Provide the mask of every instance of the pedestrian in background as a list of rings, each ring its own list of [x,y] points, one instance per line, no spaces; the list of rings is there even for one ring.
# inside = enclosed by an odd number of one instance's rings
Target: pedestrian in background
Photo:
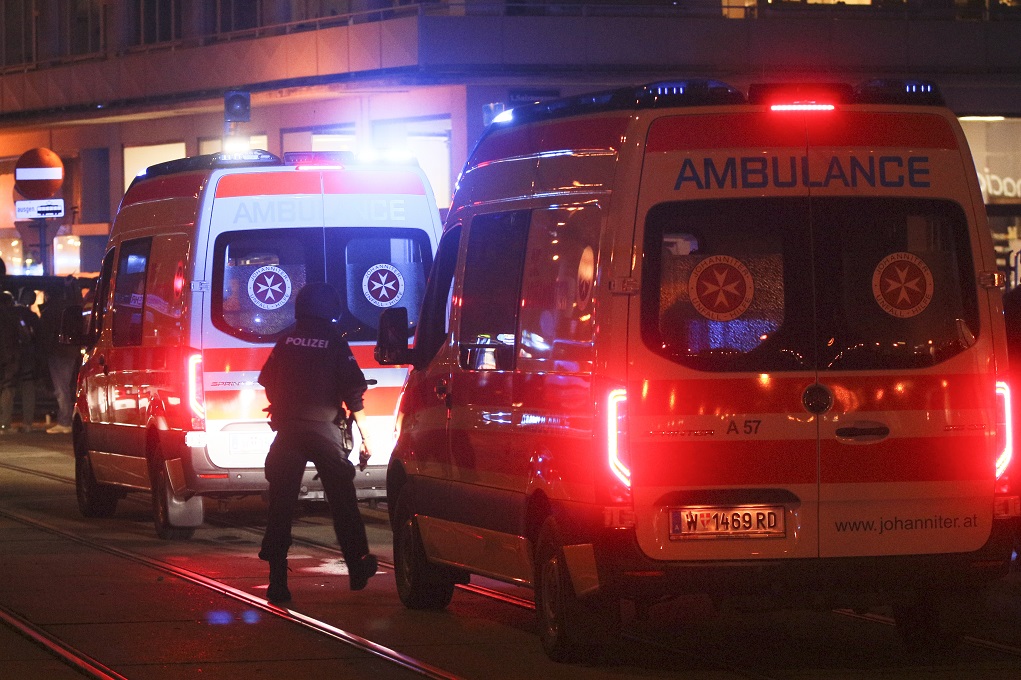
[[[266,458],[265,472],[269,485],[268,521],[259,556],[270,564],[270,581],[266,597],[272,602],[285,602],[292,599],[287,584],[287,555],[291,542],[292,517],[307,463],[313,462],[321,479],[332,516],[335,533],[348,569],[350,590],[362,590],[377,569],[377,559],[371,555],[354,485],[355,467],[347,458],[343,431],[337,425],[345,419],[344,406],[350,411],[361,432],[364,446],[359,462],[363,468],[371,454],[363,407],[363,395],[368,385],[346,341],[335,326],[343,310],[339,293],[328,283],[309,283],[300,291],[295,301],[296,324],[276,343],[257,380],[265,387],[272,427],[277,433]]]
[[[21,431],[31,432],[33,428],[36,398],[37,363],[40,351],[38,345],[39,319],[25,302],[35,303],[35,290],[26,290],[20,295],[17,304],[12,293],[4,291],[0,300],[4,316],[3,360],[2,385],[0,389],[0,432],[7,434],[14,432],[13,418],[16,392],[20,394],[22,417]]]
[[[15,299],[11,292],[5,290],[0,292],[0,435],[10,434],[12,430],[13,407],[15,386],[19,370],[19,320],[15,309]]]
[[[13,360],[8,359],[8,371],[13,371],[13,376],[5,376],[3,389],[0,393],[0,429],[7,433],[14,432],[14,394],[18,393],[21,398],[21,432],[32,432],[36,417],[36,380],[39,376],[38,365],[40,358],[39,335],[39,317],[30,305],[36,303],[36,291],[31,289],[23,289],[18,296],[16,303],[11,304],[14,298],[13,294],[6,291],[1,302],[14,319],[14,333]]]
[[[61,321],[64,311],[68,306],[81,304],[81,294],[79,285],[73,276],[68,276],[62,288],[48,295],[47,299],[42,308],[40,323],[41,344],[58,407],[56,422],[45,431],[49,434],[66,434],[72,431],[71,425],[74,400],[74,383],[81,359],[80,349],[76,346],[61,344],[59,340]]]

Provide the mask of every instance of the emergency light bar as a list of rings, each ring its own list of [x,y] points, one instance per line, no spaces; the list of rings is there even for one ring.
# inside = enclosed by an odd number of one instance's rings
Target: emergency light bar
[[[491,128],[499,128],[511,124],[532,122],[576,115],[609,111],[672,107],[745,104],[745,97],[741,91],[722,81],[706,79],[685,80],[656,82],[644,85],[551,100],[517,107],[503,112],[494,119]]]
[[[282,165],[281,159],[275,155],[263,150],[256,149],[234,152],[223,152],[176,159],[150,166],[136,177],[134,181],[152,178],[158,176],[182,172],[242,166]]]
[[[881,104],[895,104],[945,106],[945,101],[938,86],[934,82],[918,80],[877,79],[863,83],[856,88],[854,99],[855,103]]]
[[[285,152],[283,155],[283,162],[287,165],[318,166],[341,166],[351,164],[355,159],[354,153],[349,151],[301,151],[299,152]]]

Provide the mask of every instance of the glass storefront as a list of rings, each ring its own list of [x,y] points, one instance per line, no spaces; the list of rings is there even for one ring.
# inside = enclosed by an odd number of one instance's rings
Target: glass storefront
[[[1011,287],[1017,285],[1021,276],[1021,118],[1008,118],[997,116],[967,116],[960,119],[972,152],[995,243],[999,268],[1007,273]]]

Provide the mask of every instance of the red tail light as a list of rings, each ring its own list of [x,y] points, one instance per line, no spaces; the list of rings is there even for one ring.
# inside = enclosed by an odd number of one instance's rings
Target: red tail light
[[[1011,393],[1009,385],[1004,381],[996,381],[996,437],[997,449],[996,474],[997,480],[1008,470],[1013,454],[1013,431]]]
[[[607,419],[607,436],[608,464],[615,477],[629,490],[631,485],[630,453],[628,442],[627,393],[625,389],[614,389],[608,394]]]
[[[835,108],[834,104],[813,102],[793,102],[789,103],[779,103],[771,105],[770,108],[773,111],[787,112],[794,111],[807,111],[811,112],[828,111],[833,111]]]
[[[188,403],[191,414],[191,430],[205,430],[204,392],[202,362],[202,353],[194,353],[188,356],[187,365],[187,395]]]

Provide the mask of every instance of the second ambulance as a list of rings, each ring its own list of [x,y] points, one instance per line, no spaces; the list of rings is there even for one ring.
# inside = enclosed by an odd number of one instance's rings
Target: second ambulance
[[[371,386],[365,396],[365,411],[377,442],[392,442],[394,411],[406,369],[376,365],[371,356],[380,309],[402,305],[417,314],[440,228],[439,214],[425,175],[416,165],[359,164],[352,157],[307,153],[285,154],[283,159],[263,151],[185,158],[154,166],[132,182],[121,203],[112,230],[85,336],[78,339],[87,352],[80,374],[73,430],[79,507],[86,516],[108,516],[127,491],[150,493],[157,533],[164,538],[186,538],[203,522],[203,498],[223,499],[259,493],[268,488],[263,464],[274,435],[268,425],[265,393],[256,379],[277,338],[293,323],[296,293],[308,282],[326,281],[336,286],[347,306],[338,322]],[[360,499],[382,499],[387,451],[379,451],[355,480]],[[323,488],[310,465],[302,484],[303,499],[323,499]]]

